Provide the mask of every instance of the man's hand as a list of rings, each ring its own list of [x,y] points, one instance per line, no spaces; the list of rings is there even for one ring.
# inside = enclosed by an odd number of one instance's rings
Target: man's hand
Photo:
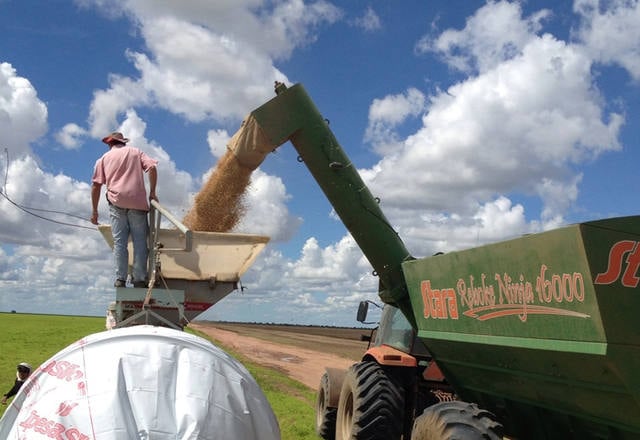
[[[97,211],[93,211],[91,218],[91,223],[96,225],[100,224],[98,222],[98,213]]]
[[[155,191],[150,191],[149,198],[149,200],[156,200],[154,201],[158,202],[158,199],[156,195]]]

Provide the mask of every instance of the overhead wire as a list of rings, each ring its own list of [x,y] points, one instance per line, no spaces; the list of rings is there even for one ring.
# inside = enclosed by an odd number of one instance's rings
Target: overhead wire
[[[37,218],[57,224],[67,226],[75,227],[92,230],[96,230],[96,227],[90,227],[77,224],[60,221],[37,214],[34,211],[46,212],[64,215],[80,219],[88,222],[89,220],[79,215],[62,211],[44,209],[25,206],[16,202],[10,198],[7,192],[8,171],[10,162],[9,159],[8,149],[4,147],[6,159],[6,163],[5,176],[3,185],[0,189],[0,194],[10,203],[24,212]]]

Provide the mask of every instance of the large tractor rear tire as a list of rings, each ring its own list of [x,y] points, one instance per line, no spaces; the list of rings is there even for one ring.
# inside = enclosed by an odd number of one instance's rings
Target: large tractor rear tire
[[[439,403],[428,407],[420,416],[415,419],[411,436],[411,440],[503,440],[503,428],[492,413],[481,409],[475,404],[457,401]]]
[[[347,372],[342,387],[338,407],[336,426],[335,440],[399,440],[403,432],[404,408],[404,391],[382,367],[374,362],[362,362],[352,366]]]
[[[316,408],[316,432],[323,440],[334,440],[335,435],[337,411],[337,407],[330,406],[330,381],[328,373],[325,371],[321,379],[317,395]]]

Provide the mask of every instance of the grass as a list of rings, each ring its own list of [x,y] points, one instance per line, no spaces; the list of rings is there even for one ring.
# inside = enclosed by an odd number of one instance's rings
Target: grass
[[[65,347],[87,335],[101,331],[105,329],[105,318],[91,317],[77,317],[50,315],[18,314],[0,313],[0,364],[0,394],[6,393],[13,385],[15,378],[16,365],[21,362],[28,362],[34,369]]]
[[[105,318],[45,315],[13,314],[0,313],[0,354],[0,395],[8,391],[14,385],[16,365],[20,362],[29,362],[35,369],[65,347],[87,335],[104,330]],[[211,341],[243,364],[254,377],[266,396],[280,425],[282,440],[316,440],[314,407],[315,403],[315,392],[300,383],[289,378],[281,372],[254,364],[239,354],[234,352],[216,341]],[[196,331],[188,330],[198,336],[209,339],[206,335]]]

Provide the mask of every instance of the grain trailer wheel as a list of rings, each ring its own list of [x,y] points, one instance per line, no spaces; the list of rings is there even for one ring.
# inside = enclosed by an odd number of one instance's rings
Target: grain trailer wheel
[[[503,428],[492,413],[481,409],[475,404],[459,401],[439,403],[426,408],[422,415],[416,418],[412,430],[411,440],[503,440]]]
[[[319,388],[317,393],[316,408],[316,432],[323,440],[333,440],[335,437],[337,410],[337,402],[333,404],[331,392],[338,392],[333,389],[341,384],[333,383],[328,372],[325,372],[321,378]]]
[[[347,372],[342,387],[338,406],[336,426],[336,440],[398,440],[402,437],[404,414],[404,393],[402,389],[384,369],[376,363],[367,361],[352,365]]]

